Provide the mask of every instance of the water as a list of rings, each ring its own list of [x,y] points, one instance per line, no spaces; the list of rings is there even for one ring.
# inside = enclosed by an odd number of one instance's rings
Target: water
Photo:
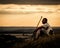
[[[27,38],[33,35],[33,31],[36,29],[36,27],[0,27],[0,29],[2,29],[2,30],[0,30],[0,34],[3,32],[4,34],[7,34],[7,35],[13,35],[13,36],[16,36],[17,38],[24,38],[24,37],[27,37]],[[53,28],[55,34],[60,34],[60,27],[52,27]],[[27,36],[29,36],[27,37]]]

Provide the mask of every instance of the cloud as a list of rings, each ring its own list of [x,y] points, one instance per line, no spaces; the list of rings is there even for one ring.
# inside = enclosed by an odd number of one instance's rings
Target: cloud
[[[9,4],[7,5],[1,5],[0,8],[0,14],[26,14],[39,13],[49,13],[60,12],[60,5],[58,6],[54,5],[50,6],[52,5],[48,6],[50,5],[46,6],[48,5],[17,5],[13,4]]]
[[[42,10],[38,10],[32,11],[33,10],[29,11],[25,10],[23,11],[19,11],[15,9],[8,9],[10,10],[7,9],[5,10],[0,10],[0,14],[27,14],[38,13],[53,13],[57,11],[53,10],[45,10],[47,9]]]
[[[56,4],[54,5],[59,4],[60,4],[60,0],[0,0],[0,4]]]
[[[6,9],[6,10],[0,10],[0,14],[31,14],[31,13],[38,13],[34,11],[19,11],[15,9],[15,10],[14,9],[10,9],[10,10]],[[7,10],[7,11],[6,11]],[[13,11],[12,11],[13,10]]]

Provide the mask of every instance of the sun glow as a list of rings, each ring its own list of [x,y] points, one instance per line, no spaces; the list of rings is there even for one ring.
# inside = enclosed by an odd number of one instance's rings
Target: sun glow
[[[43,16],[44,19],[44,17],[48,18],[48,21],[51,26],[60,26],[60,5],[17,5],[13,4],[9,4],[7,5],[0,5],[0,26],[36,26],[41,16]],[[41,23],[40,24],[41,26]]]

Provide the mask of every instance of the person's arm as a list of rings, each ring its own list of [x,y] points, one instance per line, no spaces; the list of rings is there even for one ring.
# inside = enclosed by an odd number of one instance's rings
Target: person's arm
[[[34,32],[36,32],[40,29],[44,28],[45,30],[45,27],[41,26],[37,28]]]
[[[35,30],[33,31],[36,32],[41,28],[39,27]]]

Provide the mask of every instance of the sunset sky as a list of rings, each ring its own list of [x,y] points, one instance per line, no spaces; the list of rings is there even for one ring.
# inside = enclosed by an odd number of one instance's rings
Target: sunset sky
[[[57,2],[58,4],[56,4],[56,2],[53,2],[52,6],[51,3],[49,5],[46,4],[46,2],[43,2],[45,5],[42,5],[42,4],[15,4],[15,2],[12,2],[12,1],[9,3],[9,2],[6,2],[7,0],[6,0],[5,3],[2,1],[0,2],[0,26],[18,26],[19,28],[20,26],[37,26],[37,24],[42,15],[43,16],[43,18],[45,17],[46,18],[48,19],[48,22],[51,26],[53,26],[53,27],[60,27],[60,5],[59,2]],[[40,22],[40,25],[41,25],[41,22]],[[49,2],[47,2],[48,4]],[[15,1],[17,1],[15,0]],[[35,2],[35,3],[37,3]],[[50,0],[49,0],[50,1]],[[27,2],[27,1],[26,1]],[[12,2],[12,3],[11,2]],[[38,2],[39,3],[39,2]],[[13,3],[13,4],[12,4]]]

